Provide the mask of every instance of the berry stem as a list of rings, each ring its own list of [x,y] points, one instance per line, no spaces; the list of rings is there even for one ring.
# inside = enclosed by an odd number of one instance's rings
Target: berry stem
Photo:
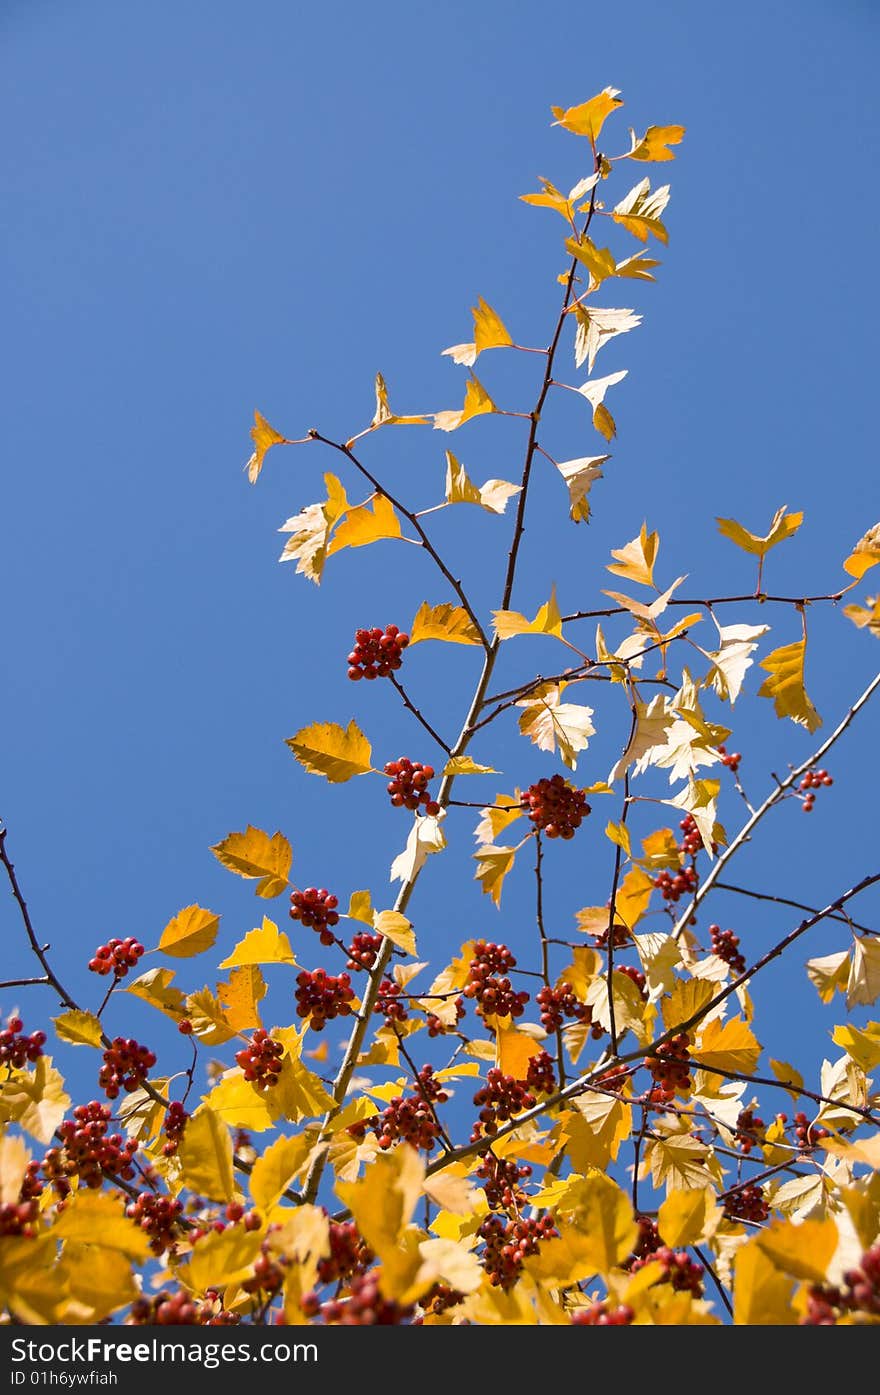
[[[392,672],[388,676],[390,681],[401,697],[405,706],[416,718],[432,738],[449,757],[452,753],[450,746],[442,739],[421,712],[411,700],[402,685]]]
[[[541,832],[537,829],[535,834],[536,852],[535,870],[536,886],[536,919],[541,945],[541,979],[548,990],[552,988],[549,969],[549,943],[546,932],[543,911],[543,853]],[[561,1024],[555,1029],[556,1045],[556,1063],[559,1086],[563,1088],[566,1082],[564,1059],[564,1043]]]

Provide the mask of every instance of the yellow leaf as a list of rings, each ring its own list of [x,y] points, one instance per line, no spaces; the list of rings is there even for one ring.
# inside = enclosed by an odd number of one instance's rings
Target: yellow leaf
[[[267,1213],[273,1209],[299,1171],[303,1168],[312,1148],[312,1140],[306,1133],[293,1136],[277,1138],[254,1163],[249,1182],[251,1195],[255,1204],[262,1212]]]
[[[267,1106],[275,1118],[283,1117],[292,1122],[315,1117],[334,1107],[334,1100],[328,1093],[318,1076],[308,1070],[300,1057],[305,1028],[300,1031],[294,1028],[273,1029],[272,1036],[285,1047],[278,1084],[264,1091]]]
[[[426,424],[428,419],[423,416],[410,416],[400,417],[394,414],[389,406],[387,389],[382,373],[377,373],[375,381],[376,409],[371,425],[377,427],[384,425],[417,424]]]
[[[815,1282],[824,1282],[830,1261],[838,1245],[839,1237],[836,1222],[829,1218],[822,1220],[805,1220],[796,1224],[790,1220],[774,1222],[755,1237],[755,1244],[770,1260],[776,1269],[794,1277]],[[737,1265],[737,1287],[739,1282],[739,1269]]]
[[[263,1235],[258,1231],[247,1231],[241,1226],[231,1226],[222,1232],[210,1232],[199,1240],[194,1248],[190,1262],[181,1272],[182,1280],[197,1293],[203,1293],[207,1288],[222,1287],[238,1282],[249,1274],[261,1250]]]
[[[495,311],[480,296],[477,307],[472,307],[471,311],[474,321],[474,339],[477,354],[491,348],[512,346],[513,341],[502,321]]]
[[[605,829],[605,836],[623,851],[627,858],[631,858],[631,843],[629,831],[625,824],[609,821]]]
[[[293,967],[297,964],[287,933],[279,931],[277,926],[268,918],[264,916],[260,927],[253,928],[236,946],[232,954],[220,963],[219,968],[230,968],[259,964],[286,964]]]
[[[434,414],[434,428],[450,432],[456,429],[469,420],[483,414],[492,413],[497,410],[493,401],[480,382],[472,374],[467,383],[463,408],[459,411],[451,410],[441,411]]]
[[[575,523],[589,520],[591,509],[588,497],[593,484],[603,477],[601,466],[611,458],[608,454],[592,457],[577,458],[555,463],[569,490],[570,516]]]
[[[182,1183],[194,1192],[215,1201],[232,1202],[235,1192],[232,1162],[232,1141],[226,1124],[212,1108],[203,1105],[189,1120],[178,1148],[177,1156],[180,1162]]]
[[[261,1093],[254,1089],[253,1085],[245,1080],[241,1069],[236,1068],[224,1073],[220,1080],[208,1094],[203,1097],[206,1105],[221,1120],[230,1127],[245,1129],[249,1132],[260,1133],[271,1127],[274,1121],[274,1117]]]
[[[849,1024],[835,1027],[832,1038],[861,1069],[867,1072],[880,1062],[880,1023],[870,1022],[863,1030]]]
[[[880,942],[868,936],[855,936],[846,990],[846,1002],[848,1010],[857,1005],[872,1005],[880,994]]]
[[[83,1044],[99,1048],[102,1043],[102,1028],[99,1019],[89,1012],[78,1010],[71,1010],[52,1020],[60,1040],[73,1044]]]
[[[543,604],[537,612],[534,620],[530,622],[522,615],[517,612],[506,610],[493,611],[494,626],[497,637],[503,640],[522,634],[546,634],[562,639],[561,615],[556,598],[556,589],[554,585],[549,601]]]
[[[124,1199],[115,1193],[82,1188],[67,1199],[64,1211],[55,1218],[52,1232],[58,1239],[87,1244],[99,1240],[102,1249],[116,1251],[137,1261],[143,1261],[150,1255],[149,1238],[141,1228],[126,1216]]]
[[[235,1032],[250,1031],[262,1025],[257,1005],[267,993],[267,986],[259,968],[252,964],[233,969],[228,983],[219,983],[217,987],[219,999],[225,1011],[226,1019]]]
[[[482,809],[482,817],[473,834],[479,843],[492,843],[504,829],[523,815],[523,808],[518,794],[511,796],[497,793],[492,804]]]
[[[711,1233],[716,1209],[716,1194],[711,1187],[676,1190],[670,1193],[660,1207],[657,1219],[658,1230],[665,1244],[673,1248],[690,1245],[703,1240]]]
[[[802,1075],[792,1066],[785,1062],[771,1058],[769,1064],[776,1078],[784,1085],[789,1088],[788,1092],[796,1103],[800,1097],[804,1084]]]
[[[210,849],[225,868],[246,879],[259,879],[255,895],[268,899],[280,895],[287,886],[292,859],[291,844],[280,831],[271,836],[249,824],[244,833],[232,833]]]
[[[566,249],[572,257],[586,267],[591,276],[591,288],[594,289],[603,283],[606,278],[616,275],[617,267],[614,257],[608,248],[598,248],[585,232],[577,237],[568,238],[565,243]]]
[[[443,777],[450,776],[473,775],[496,773],[500,773],[492,767],[481,765],[476,762],[469,756],[460,756],[449,759],[442,772]]]
[[[616,564],[607,564],[606,570],[640,584],[654,587],[653,572],[659,548],[659,534],[655,532],[648,534],[646,523],[643,523],[640,534],[622,549],[613,549],[611,554],[616,560]]]
[[[607,1274],[621,1263],[631,1251],[637,1234],[637,1228],[629,1198],[612,1180],[596,1171],[586,1178],[578,1197],[578,1205],[571,1224],[560,1225],[560,1238],[542,1243],[539,1254],[526,1262],[526,1268],[535,1278],[561,1287],[576,1283],[596,1272]]]
[[[407,918],[400,913],[392,910],[377,912],[374,916],[374,926],[376,930],[409,955],[415,956],[417,952],[416,943],[411,924]]]
[[[871,1248],[880,1230],[880,1206],[874,1196],[855,1188],[848,1188],[840,1191],[839,1195],[851,1218],[863,1250]],[[876,1192],[876,1183],[872,1177],[872,1182]]]
[[[698,1041],[691,1054],[703,1069],[711,1069],[714,1065],[721,1069],[739,1074],[751,1074],[760,1056],[761,1048],[748,1025],[739,1016],[722,1024],[716,1017],[706,1024]]]
[[[170,986],[177,972],[166,968],[157,968],[147,972],[131,982],[125,990],[162,1012],[176,1022],[184,1014],[185,995],[179,990]]]
[[[185,1005],[186,1015],[192,1025],[193,1034],[204,1045],[220,1045],[232,1039],[235,1035],[235,1030],[227,1019],[224,1009],[217,998],[207,986],[201,990],[187,996]]]
[[[804,685],[804,673],[806,640],[802,639],[776,649],[759,663],[769,674],[758,691],[758,696],[772,698],[777,717],[789,717],[812,733],[823,723],[807,694]]]
[[[856,544],[853,550],[843,564],[844,570],[857,581],[871,568],[880,562],[880,522],[866,532],[866,533]]]
[[[425,601],[420,607],[410,627],[410,646],[430,639],[466,645],[481,645],[481,638],[471,618],[463,608],[444,603],[436,606],[431,606]]]
[[[642,840],[643,857],[639,860],[646,870],[679,869],[680,863],[677,840],[671,829],[664,828],[657,830]]]
[[[641,161],[661,162],[673,160],[675,156],[668,146],[679,144],[683,138],[686,128],[678,125],[669,126],[650,126],[643,137],[637,141],[634,132],[631,133],[633,147],[627,157]]]
[[[481,845],[474,855],[478,863],[475,879],[479,880],[484,894],[490,894],[496,906],[500,906],[500,902],[504,879],[513,866],[517,848],[489,845]]]
[[[0,1133],[0,1206],[18,1204],[20,1191],[31,1155],[24,1142],[20,1137]]]
[[[615,917],[631,930],[637,925],[647,910],[654,887],[653,879],[638,867],[633,867],[622,880],[615,899]],[[607,917],[603,930],[608,928]]]
[[[353,719],[346,730],[336,723],[316,723],[299,731],[285,742],[308,773],[323,775],[332,783],[343,783],[355,776],[367,774],[371,769],[371,745]]]
[[[659,1137],[646,1147],[646,1161],[649,1165],[654,1186],[658,1188],[665,1183],[668,1194],[679,1189],[703,1189],[711,1184],[712,1178],[707,1166],[710,1149],[693,1134],[677,1133],[664,1138]]]
[[[422,1191],[425,1178],[425,1167],[415,1150],[404,1142],[388,1153],[381,1154],[365,1170],[363,1178],[353,1183],[336,1182],[336,1190],[343,1204],[350,1210],[365,1241],[383,1262],[396,1251],[399,1238],[407,1225]]]
[[[418,1249],[422,1262],[413,1285],[420,1295],[437,1282],[447,1285],[461,1293],[470,1294],[480,1287],[484,1272],[476,1256],[470,1252],[463,1243],[447,1238],[432,1238],[419,1242]]]
[[[568,1157],[577,1172],[585,1172],[591,1168],[606,1169],[611,1162],[616,1160],[621,1145],[630,1134],[632,1122],[632,1108],[627,1104],[611,1096],[589,1092],[574,1098],[575,1110],[566,1115],[561,1137],[565,1140]]]
[[[615,207],[612,213],[613,219],[641,241],[646,243],[649,233],[663,243],[668,244],[668,235],[660,216],[664,211],[669,199],[669,186],[665,185],[651,192],[649,179],[645,178],[628,193]]]
[[[552,113],[556,119],[554,123],[575,134],[587,137],[594,147],[604,123],[610,113],[624,104],[618,90],[609,87],[584,103],[570,108],[552,107]]]
[[[444,850],[447,844],[442,824],[446,812],[442,809],[437,816],[415,816],[404,849],[393,861],[389,879],[412,883],[429,855],[434,855]]]
[[[569,769],[576,770],[578,753],[587,748],[591,736],[595,734],[592,718],[594,710],[588,707],[560,701],[566,684],[544,684],[527,698],[515,704],[524,710],[518,724],[521,732],[529,737],[539,749],[553,753],[557,748],[563,762]]]
[[[262,415],[256,409],[254,413],[255,425],[249,432],[256,448],[245,466],[250,484],[256,483],[262,469],[266,453],[273,445],[290,443],[283,435],[275,430]]]
[[[355,919],[372,927],[374,915],[371,899],[370,892],[366,890],[352,893],[347,914],[348,918]]]
[[[126,1254],[104,1247],[102,1243],[82,1244],[67,1241],[60,1264],[52,1275],[55,1282],[66,1278],[69,1297],[91,1310],[88,1322],[97,1323],[137,1298],[140,1291],[135,1283],[129,1258]]]
[[[830,955],[808,960],[806,966],[808,977],[816,987],[822,1003],[829,1003],[833,998],[836,991],[846,991],[850,970],[850,955],[848,951],[843,951]]]
[[[319,1261],[331,1253],[329,1217],[323,1208],[309,1204],[303,1204],[293,1212],[285,1211],[286,1219],[279,1229],[270,1231],[267,1236],[269,1255],[279,1255],[290,1261],[296,1261],[296,1271],[303,1290],[312,1289],[317,1281]],[[301,1308],[298,1320],[302,1320]]]
[[[324,478],[328,493],[328,499],[307,506],[298,514],[287,520],[278,531],[292,534],[282,552],[280,559],[282,563],[296,560],[297,564],[296,571],[318,585],[326,562],[328,541],[333,525],[347,510],[349,506],[344,488],[336,476],[326,473]]]
[[[447,466],[445,494],[447,504],[466,503],[477,504],[488,511],[499,515],[504,513],[509,499],[521,491],[521,487],[513,485],[506,481],[493,479],[478,487],[470,480],[464,467],[450,450],[446,450]]]
[[[190,957],[205,951],[213,946],[218,932],[220,917],[211,911],[194,904],[183,909],[168,923],[161,935],[158,948],[173,957]]]
[[[518,1080],[525,1080],[529,1061],[543,1050],[542,1045],[531,1036],[512,1025],[508,1028],[502,1025],[506,1019],[500,1018],[498,1022],[495,1039],[496,1049],[495,1065],[506,1075],[512,1076]]]
[[[700,979],[677,979],[669,996],[663,999],[662,1008],[664,1026],[669,1031],[687,1021],[708,1004],[714,995],[713,983]]]
[[[722,518],[716,519],[720,533],[750,554],[763,558],[772,547],[797,532],[803,521],[803,512],[787,513],[787,506],[783,505],[778,509],[773,518],[767,534],[762,536],[755,535],[734,520]]]
[[[369,507],[353,508],[338,526],[327,550],[327,557],[331,556],[347,547],[356,548],[370,544],[378,540],[400,538],[402,532],[399,520],[389,500],[383,495],[376,495]]]
[[[577,390],[588,400],[593,410],[593,425],[609,442],[616,432],[614,420],[607,408],[603,404],[608,389],[624,379],[627,375],[628,370],[623,370],[600,379],[589,380]]]
[[[71,1101],[64,1089],[64,1079],[53,1066],[51,1057],[45,1055],[38,1058],[33,1070],[15,1070],[0,1082],[0,1124],[13,1121],[44,1145],[49,1144]]]
[[[880,638],[880,595],[873,597],[866,597],[868,608],[853,604],[844,607],[844,614],[859,628],[867,628],[875,637]]]

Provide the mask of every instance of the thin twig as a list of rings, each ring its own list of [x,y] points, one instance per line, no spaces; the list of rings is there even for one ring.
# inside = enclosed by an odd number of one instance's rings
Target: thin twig
[[[392,684],[401,697],[406,707],[417,719],[432,738],[443,750],[449,757],[452,753],[450,746],[438,734],[421,712],[410,699],[403,686],[396,678],[394,674],[390,672],[389,677]]]

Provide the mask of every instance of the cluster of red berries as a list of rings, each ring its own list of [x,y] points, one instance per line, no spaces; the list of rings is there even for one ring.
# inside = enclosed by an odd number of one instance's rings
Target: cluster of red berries
[[[724,1214],[727,1219],[760,1223],[769,1217],[769,1207],[765,1198],[763,1187],[759,1184],[747,1184],[728,1193],[725,1201]]]
[[[532,1168],[527,1164],[520,1164],[514,1159],[501,1159],[491,1152],[480,1154],[475,1174],[482,1182],[488,1206],[493,1210],[506,1210],[519,1209],[527,1200],[526,1195],[519,1184],[532,1176]]]
[[[682,868],[674,874],[665,869],[659,872],[653,882],[654,887],[660,890],[664,901],[677,903],[683,894],[689,894],[697,890],[698,878],[696,870],[691,864]]]
[[[237,1063],[244,1073],[244,1078],[261,1091],[276,1085],[279,1079],[284,1048],[282,1043],[271,1037],[264,1028],[257,1028],[248,1045],[237,1052],[235,1058]]]
[[[439,1035],[443,1035],[454,1028],[445,1025],[438,1015],[428,1012],[426,1016],[426,1023],[429,1037],[433,1038]],[[466,1013],[463,998],[460,994],[455,1000],[455,1027],[465,1017]]]
[[[631,936],[630,930],[620,922],[613,927],[612,941],[615,948],[624,947],[630,942]],[[593,935],[593,942],[596,948],[608,949],[610,927],[599,934]],[[610,900],[606,905],[606,909],[610,909]]]
[[[21,1182],[17,1202],[0,1203],[0,1236],[16,1236],[24,1238],[33,1238],[36,1233],[36,1224],[39,1218],[39,1199],[44,1189],[39,1174],[41,1164],[36,1160],[32,1160],[27,1165]]]
[[[508,1290],[517,1281],[525,1258],[538,1252],[541,1241],[559,1236],[551,1215],[527,1219],[522,1217],[505,1222],[498,1214],[491,1214],[481,1223],[478,1233],[484,1244],[481,1262],[492,1285]]]
[[[101,976],[105,976],[112,972],[117,979],[125,978],[130,968],[135,968],[145,951],[143,945],[133,937],[128,937],[122,940],[113,937],[105,944],[100,945],[88,965],[89,970]]]
[[[630,1269],[635,1261],[652,1255],[663,1246],[663,1241],[660,1236],[657,1223],[649,1217],[645,1216],[636,1217],[638,1229],[637,1236],[630,1258],[623,1267]]]
[[[556,1080],[553,1060],[548,1051],[544,1050],[530,1058],[527,1069],[526,1083],[531,1090],[549,1094],[554,1092],[556,1088]]]
[[[833,785],[833,779],[825,769],[806,772],[801,781],[799,787],[800,791],[806,791],[803,798],[802,806],[803,812],[811,812],[815,803],[815,791],[820,787]]]
[[[584,791],[571,786],[560,773],[551,777],[542,779],[529,787],[521,796],[521,807],[535,827],[549,838],[571,839],[583,820],[591,811]]]
[[[402,757],[386,764],[383,772],[391,777],[387,790],[393,807],[403,807],[416,812],[422,805],[426,815],[437,815],[440,811],[440,806],[432,797],[428,788],[429,782],[435,777],[434,767]]]
[[[401,1305],[397,1301],[384,1298],[380,1291],[377,1276],[372,1272],[355,1275],[351,1280],[347,1297],[334,1299],[319,1306],[316,1311],[311,1312],[306,1308],[307,1315],[320,1315],[325,1323],[339,1325],[367,1326],[382,1325],[399,1325],[409,1322],[415,1311],[414,1305]]]
[[[488,1070],[486,1082],[474,1095],[473,1102],[479,1109],[478,1119],[473,1128],[471,1142],[477,1141],[485,1134],[491,1136],[497,1133],[499,1124],[506,1122],[516,1115],[535,1106],[535,1098],[526,1083],[504,1073],[497,1066]]]
[[[121,1091],[129,1093],[139,1088],[147,1078],[149,1072],[156,1063],[156,1056],[153,1051],[130,1038],[116,1037],[103,1054],[103,1064],[99,1073],[99,1084],[109,1099],[116,1099]]]
[[[724,745],[718,745],[717,750],[722,759],[721,763],[735,775],[738,771],[742,758],[741,752],[729,753]]]
[[[326,946],[334,944],[336,936],[331,931],[339,923],[338,898],[330,894],[326,888],[319,889],[310,886],[303,891],[295,889],[291,894],[290,918],[301,923],[307,928],[313,928],[319,932],[320,942]]]
[[[420,1306],[424,1314],[438,1316],[459,1305],[465,1298],[465,1294],[442,1283],[436,1283],[427,1294],[420,1299]],[[422,1319],[416,1317],[414,1325],[421,1323]]]
[[[28,1063],[34,1063],[43,1053],[42,1049],[46,1040],[46,1034],[39,1030],[28,1035],[24,1034],[22,1018],[11,1016],[7,1021],[6,1027],[0,1031],[0,1066],[22,1069]]]
[[[512,987],[509,973],[517,964],[516,958],[505,945],[481,940],[476,941],[468,972],[468,979],[463,991],[463,996],[476,1002],[479,1013],[486,1015],[520,1017],[529,998],[528,992],[516,992]]]
[[[703,849],[703,841],[697,824],[692,815],[688,814],[679,822],[679,827],[682,833],[682,838],[678,846],[680,855],[693,858]],[[716,847],[713,843],[713,852]]]
[[[389,1023],[402,1022],[407,1019],[407,1000],[401,987],[395,980],[386,977],[381,981],[374,1011],[384,1016]]]
[[[255,1210],[246,1211],[242,1204],[234,1202],[226,1205],[223,1219],[218,1216],[203,1216],[189,1232],[189,1239],[194,1243],[212,1233],[222,1234],[227,1228],[240,1223],[245,1231],[254,1231],[260,1229],[262,1222],[261,1215]],[[203,1204],[200,1198],[194,1198],[189,1209],[196,1212],[203,1211]]]
[[[403,651],[410,642],[409,635],[400,631],[396,625],[388,625],[383,632],[379,627],[356,630],[354,649],[348,655],[348,677],[355,682],[363,678],[371,680],[381,677],[386,677],[401,667]]]
[[[799,1112],[794,1116],[795,1134],[801,1151],[806,1152],[818,1145],[823,1139],[829,1136],[828,1130],[815,1124],[811,1124],[805,1112]]]
[[[136,1199],[126,1207],[126,1215],[136,1223],[149,1238],[150,1248],[156,1256],[161,1255],[174,1245],[180,1234],[180,1219],[183,1213],[183,1203],[177,1199],[146,1191],[140,1193]]]
[[[719,925],[714,924],[709,926],[711,953],[729,965],[734,975],[738,976],[744,973],[746,969],[746,961],[739,949],[740,939],[731,929],[722,931]]]
[[[171,1292],[163,1290],[151,1298],[141,1296],[133,1302],[125,1321],[125,1325],[196,1325],[227,1326],[238,1325],[240,1321],[239,1315],[223,1307],[217,1289],[207,1289],[205,1299],[197,1300],[183,1288]]]
[[[374,964],[382,945],[383,935],[364,932],[355,934],[348,949],[348,957],[347,968],[352,971],[363,970],[370,970]]]
[[[736,1124],[735,1140],[739,1144],[740,1150],[745,1156],[749,1155],[756,1142],[760,1142],[765,1126],[764,1120],[754,1114],[754,1108],[750,1106],[740,1111]]]
[[[602,1300],[577,1309],[571,1315],[571,1325],[631,1325],[635,1316],[634,1310],[628,1304],[620,1304],[613,1308],[608,1300]]]
[[[652,1054],[644,1058],[643,1064],[651,1071],[654,1081],[651,1092],[651,1101],[662,1105],[671,1103],[677,1091],[686,1092],[690,1085],[690,1071],[691,1065],[689,1053],[690,1039],[686,1033],[679,1033],[671,1039],[660,1044]]]
[[[354,1221],[338,1223],[331,1222],[329,1228],[329,1240],[330,1254],[318,1261],[317,1276],[320,1284],[329,1284],[350,1278],[353,1274],[364,1272],[371,1262],[374,1256],[364,1241]]]
[[[417,1083],[419,1093],[412,1096],[394,1096],[385,1110],[371,1122],[380,1148],[387,1149],[398,1141],[406,1142],[416,1149],[431,1153],[442,1131],[433,1105],[447,1102],[449,1095],[434,1077],[432,1066],[426,1065],[418,1073]]]
[[[111,1112],[109,1106],[93,1100],[74,1109],[72,1119],[63,1121],[57,1129],[62,1148],[52,1148],[46,1154],[42,1164],[43,1174],[61,1196],[66,1196],[70,1189],[69,1178],[77,1176],[82,1184],[92,1189],[99,1189],[106,1175],[129,1181],[136,1175],[133,1160],[138,1148],[137,1140],[129,1139],[124,1144],[120,1133],[108,1134]]]
[[[310,1027],[316,1031],[323,1030],[327,1020],[349,1016],[353,1010],[351,1004],[355,996],[351,986],[350,975],[346,972],[336,975],[328,974],[322,967],[312,971],[301,971],[296,977],[296,1013],[303,1018],[308,1018]]]
[[[36,1199],[24,1202],[0,1203],[0,1238],[7,1237],[33,1238],[36,1234],[36,1225],[39,1215],[39,1207]]]
[[[702,1296],[704,1271],[703,1266],[692,1261],[685,1250],[674,1251],[669,1247],[662,1244],[648,1254],[635,1258],[630,1265],[630,1272],[634,1273],[651,1263],[659,1263],[665,1272],[659,1282],[668,1282],[675,1291],[690,1291],[696,1299]]]
[[[629,978],[636,987],[643,1000],[647,1000],[648,994],[646,976],[641,970],[634,966],[628,965],[615,965],[615,971],[623,974]]]
[[[189,1116],[183,1104],[179,1101],[172,1101],[169,1105],[165,1115],[163,1129],[167,1140],[163,1147],[163,1155],[170,1158],[177,1152],[179,1144],[182,1139]]]
[[[252,1275],[242,1283],[242,1288],[251,1295],[260,1294],[273,1297],[282,1288],[289,1261],[280,1253],[271,1253],[268,1239],[262,1242],[261,1251],[254,1264]]]
[[[843,1288],[826,1285],[813,1285],[808,1291],[808,1309],[801,1325],[835,1325],[839,1317],[846,1313],[863,1313],[872,1317],[880,1316],[880,1242],[863,1252],[859,1266],[844,1273]]]
[[[570,983],[566,981],[553,988],[545,985],[536,996],[536,1001],[540,1011],[540,1017],[542,1025],[548,1033],[557,1031],[561,1028],[566,1017],[571,1017],[578,1021],[590,1021],[592,1013],[589,1007],[578,1000]]]

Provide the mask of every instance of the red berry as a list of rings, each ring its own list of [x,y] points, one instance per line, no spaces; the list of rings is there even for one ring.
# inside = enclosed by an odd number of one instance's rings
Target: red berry
[[[355,682],[364,677],[372,681],[378,677],[386,677],[401,667],[403,651],[409,643],[409,636],[399,631],[397,626],[389,624],[384,631],[378,628],[360,629],[356,632],[353,650],[347,655],[348,677]]]

